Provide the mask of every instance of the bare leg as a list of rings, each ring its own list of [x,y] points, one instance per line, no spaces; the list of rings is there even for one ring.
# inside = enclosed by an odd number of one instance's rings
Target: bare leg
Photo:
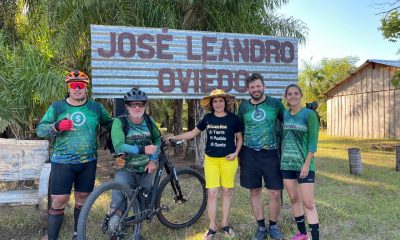
[[[305,183],[299,185],[300,187],[300,191],[303,202],[305,214],[307,218],[307,222],[310,224],[314,224],[319,223],[318,215],[314,199],[314,183]]]
[[[257,188],[255,189],[250,189],[250,198],[253,212],[255,217],[257,221],[263,219],[264,219],[264,210],[262,194],[262,188]]]
[[[218,188],[210,188],[206,191],[208,191],[208,200],[207,204],[208,216],[210,223],[209,227],[210,229],[215,230],[217,229],[216,220],[217,201],[218,193]]]
[[[301,195],[300,195],[298,183],[296,179],[284,179],[284,185],[288,193],[291,204],[292,214],[293,212],[294,217],[297,217],[305,215],[304,214],[302,203]]]
[[[230,209],[232,197],[233,189],[231,188],[222,188],[222,227],[224,227],[228,225],[228,221]]]
[[[269,196],[269,214],[269,219],[275,222],[277,222],[279,217],[281,205],[281,200],[280,198],[281,190],[268,190]]]

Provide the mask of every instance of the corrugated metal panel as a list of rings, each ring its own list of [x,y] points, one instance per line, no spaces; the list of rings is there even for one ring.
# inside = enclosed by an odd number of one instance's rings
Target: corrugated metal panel
[[[220,87],[239,98],[249,98],[245,85],[245,74],[256,72],[262,74],[267,88],[265,92],[271,96],[282,98],[285,87],[292,83],[297,83],[298,75],[298,54],[297,39],[256,35],[175,30],[169,29],[91,25],[91,55],[93,87],[92,94],[94,98],[121,98],[131,87],[138,87],[148,93],[149,97],[155,99],[167,98],[172,99],[198,99],[203,97],[213,89]],[[274,53],[267,54],[267,46],[280,47],[276,62]],[[163,40],[164,50],[160,50],[161,46],[157,39],[165,35],[171,35],[172,40]],[[239,50],[239,45],[245,48],[243,56]],[[216,60],[203,60],[207,57],[212,58],[215,54]],[[189,58],[196,58],[196,56],[202,58],[197,60],[189,60]],[[111,33],[115,33],[115,41],[112,40]],[[206,45],[204,39],[211,39]],[[112,52],[112,42],[116,48]],[[160,69],[166,69],[163,75]]]
[[[398,60],[386,60],[374,59],[370,59],[366,61],[369,62],[373,62],[389,66],[396,67],[400,67],[400,61]]]

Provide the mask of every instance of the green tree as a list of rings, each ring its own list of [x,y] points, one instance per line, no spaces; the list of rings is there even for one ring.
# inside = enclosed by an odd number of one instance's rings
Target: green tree
[[[389,13],[387,17],[381,19],[381,27],[379,28],[382,32],[383,35],[385,39],[387,39],[392,42],[396,42],[400,37],[400,15],[399,11],[394,11],[390,13]]]
[[[7,26],[7,36],[17,36],[19,42],[18,46],[22,51],[17,51],[21,56],[15,59],[14,66],[25,66],[17,61],[23,61],[22,56],[25,49],[31,49],[44,65],[42,72],[51,73],[46,81],[51,81],[53,86],[60,82],[59,72],[66,69],[78,68],[90,73],[90,24],[121,25],[148,27],[165,27],[177,29],[224,32],[247,33],[280,36],[287,36],[299,38],[300,43],[305,43],[308,27],[301,21],[293,18],[278,15],[276,10],[287,4],[289,0],[139,0],[135,1],[123,0],[106,1],[102,0],[72,0],[68,1],[50,0],[6,0],[8,8],[17,6],[15,14],[11,14],[11,18],[5,17],[8,13],[4,8],[0,8],[0,18],[2,26]],[[52,90],[50,95],[46,100],[52,100],[56,94],[61,98],[61,93]],[[32,70],[30,77],[37,80],[42,75]],[[10,81],[10,75],[4,74],[0,72],[6,81]],[[179,104],[173,104],[177,113],[181,108]],[[200,109],[196,109],[197,120],[201,116]],[[21,88],[26,86],[19,82]],[[170,121],[174,119],[171,114]],[[36,111],[34,115],[40,115]],[[176,119],[181,120],[182,116]]]
[[[7,126],[14,136],[24,138],[28,137],[32,129],[32,123],[36,122],[41,116],[50,103],[56,98],[65,93],[65,84],[60,79],[63,74],[49,62],[36,47],[28,44],[23,45],[19,44],[11,47],[7,45],[1,32],[0,33],[0,128],[0,132],[4,131]]]
[[[383,15],[383,18],[381,20],[381,25],[379,29],[382,33],[385,39],[387,39],[392,42],[396,42],[400,37],[400,3],[399,1],[396,1],[392,2],[387,2],[383,3],[381,7],[383,7],[387,9],[387,10],[377,13],[379,15]]]
[[[358,57],[352,56],[341,58],[335,58],[331,59],[325,58],[321,60],[321,62],[316,65],[312,65],[310,60],[310,62],[305,64],[305,68],[299,75],[299,84],[303,91],[303,99],[304,103],[308,102],[317,101],[319,105],[318,109],[321,119],[321,126],[326,128],[327,112],[327,108],[325,96],[323,95],[327,90],[346,77],[353,71],[356,69],[356,64],[358,60]]]
[[[383,14],[384,16],[381,20],[381,26],[379,29],[382,33],[385,39],[387,39],[392,42],[397,42],[400,38],[400,1],[396,1],[392,2],[389,2],[382,4],[390,9],[386,10],[377,14]],[[400,70],[394,74],[394,75],[391,80],[393,85],[396,87],[400,87]],[[397,53],[398,54],[400,54],[400,47]]]

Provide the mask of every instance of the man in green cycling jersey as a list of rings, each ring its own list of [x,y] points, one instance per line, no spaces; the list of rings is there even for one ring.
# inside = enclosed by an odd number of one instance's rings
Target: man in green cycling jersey
[[[68,74],[65,81],[68,86],[68,98],[54,102],[49,108],[38,125],[37,130],[37,136],[43,137],[53,138],[53,150],[51,156],[51,170],[50,183],[51,205],[48,216],[48,235],[43,239],[57,240],[64,216],[64,208],[68,204],[72,187],[74,185],[74,196],[75,200],[74,215],[74,232],[73,239],[76,239],[77,223],[81,209],[87,197],[93,189],[96,173],[97,151],[97,130],[99,125],[105,127],[110,127],[112,123],[112,118],[101,104],[87,98],[88,93],[89,79],[87,75],[81,71],[75,70]]]

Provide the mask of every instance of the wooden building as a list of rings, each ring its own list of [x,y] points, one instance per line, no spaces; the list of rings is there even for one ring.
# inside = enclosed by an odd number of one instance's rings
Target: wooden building
[[[400,71],[400,61],[376,60],[368,60],[350,75],[325,92],[327,99],[327,130],[329,135],[365,138],[385,138],[400,139],[400,88],[393,86],[391,80],[396,71]]]

